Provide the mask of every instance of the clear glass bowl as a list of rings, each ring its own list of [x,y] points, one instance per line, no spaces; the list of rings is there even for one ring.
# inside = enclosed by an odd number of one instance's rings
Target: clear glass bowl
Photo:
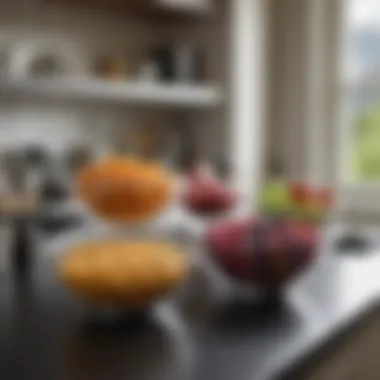
[[[206,247],[211,258],[224,273],[231,279],[243,284],[250,284],[263,291],[275,293],[283,289],[287,284],[310,266],[318,254],[320,226],[288,220],[268,222],[260,222],[254,218],[249,219],[234,220],[219,224],[210,228],[205,237]]]
[[[163,242],[175,245],[188,257],[190,272],[197,261],[195,251],[197,244],[191,230],[186,228],[184,220],[180,220],[185,216],[180,214],[165,217],[148,225],[115,225],[91,218],[88,223],[77,229],[69,233],[65,233],[54,237],[39,235],[37,239],[40,253],[40,258],[44,263],[45,268],[47,263],[55,274],[58,272],[59,266],[67,252],[73,247],[82,243],[101,241],[107,240],[124,241]],[[163,294],[163,298],[174,296],[178,292],[187,285],[185,280],[184,282],[167,294]],[[59,281],[58,274],[56,274],[58,282]]]

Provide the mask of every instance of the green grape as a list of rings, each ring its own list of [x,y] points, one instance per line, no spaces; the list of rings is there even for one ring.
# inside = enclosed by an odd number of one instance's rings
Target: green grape
[[[281,180],[271,180],[264,186],[261,195],[260,204],[260,208],[263,213],[268,214],[286,214],[290,212],[292,208],[292,201],[290,196],[289,187],[285,181]]]

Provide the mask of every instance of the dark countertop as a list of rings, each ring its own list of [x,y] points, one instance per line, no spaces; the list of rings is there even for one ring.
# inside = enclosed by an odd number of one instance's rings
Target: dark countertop
[[[326,246],[322,251],[318,265],[285,292],[283,303],[274,309],[233,292],[227,283],[207,265],[204,270],[197,268],[188,286],[172,298],[157,305],[147,319],[130,319],[128,323],[123,318],[91,309],[60,286],[55,277],[54,262],[41,255],[34,260],[31,273],[17,279],[7,270],[0,275],[0,379],[25,380],[29,379],[48,380],[196,380],[267,380],[287,378],[295,380],[295,374],[300,365],[341,333],[354,326],[367,315],[376,310],[380,288],[380,255],[372,254],[348,257],[339,256]]]

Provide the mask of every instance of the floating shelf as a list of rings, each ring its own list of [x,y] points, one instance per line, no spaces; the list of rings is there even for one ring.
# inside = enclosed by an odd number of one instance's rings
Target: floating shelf
[[[216,86],[205,84],[173,84],[137,82],[122,82],[116,83],[90,79],[59,79],[45,79],[43,80],[0,80],[0,96],[5,97],[10,95],[22,97],[38,97],[60,99],[91,101],[98,101],[142,105],[208,108],[218,106],[222,100],[222,90]]]
[[[162,18],[177,18],[181,19],[189,17],[191,18],[208,16],[212,13],[214,6],[213,0],[131,0],[67,0],[74,5],[96,8],[102,8],[106,10],[152,16]],[[62,0],[49,0],[52,1],[64,1]]]

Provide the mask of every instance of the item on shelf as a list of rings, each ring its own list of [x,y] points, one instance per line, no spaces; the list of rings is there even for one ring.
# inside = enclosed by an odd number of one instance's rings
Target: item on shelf
[[[60,275],[63,282],[71,289],[82,297],[100,305],[122,308],[129,310],[143,310],[150,306],[153,302],[164,296],[173,290],[186,279],[189,273],[190,266],[186,257],[177,246],[168,243],[151,241],[150,242],[138,241],[133,242],[105,240],[86,243],[73,248],[63,259],[60,266]]]
[[[168,204],[172,196],[173,189],[171,176],[159,164],[151,163],[132,158],[112,157],[101,162],[91,165],[80,172],[77,178],[77,186],[80,197],[94,212],[108,220],[123,222],[137,222],[151,219],[164,209]]]
[[[81,55],[79,51],[71,46],[57,42],[50,42],[36,40],[32,43],[24,43],[14,46],[10,55],[10,71],[11,76],[17,79],[26,79],[60,77],[72,77],[85,75],[87,71],[85,65],[85,59]]]
[[[200,163],[191,170],[188,176],[188,184],[184,196],[184,203],[189,210],[197,214],[207,216],[216,215],[230,211],[236,204],[238,199],[236,192],[235,192],[229,188],[216,177],[211,167],[206,163]]]
[[[251,218],[245,220],[231,221],[211,227],[206,236],[206,244],[213,260],[220,266],[223,271],[233,279],[245,283],[251,283],[272,294],[278,293],[284,285],[312,264],[316,256],[319,241],[318,234],[318,228],[314,223],[286,220],[276,220]]]
[[[30,65],[29,72],[31,76],[35,78],[42,77],[55,77],[64,75],[64,70],[58,58],[52,55],[46,55],[36,58]]]
[[[160,47],[153,50],[150,57],[149,62],[153,62],[156,68],[157,68],[159,79],[166,81],[187,82],[193,82],[202,79],[201,66],[201,56],[198,50],[190,46],[184,45],[179,45],[177,46],[172,46]]]
[[[112,57],[101,57],[95,64],[95,74],[100,77],[106,79],[118,81],[124,81],[128,76],[128,66],[126,60],[122,58]]]
[[[160,77],[158,68],[155,62],[151,61],[148,60],[142,64],[139,70],[138,77],[140,81],[143,81],[149,83],[157,81]]]

